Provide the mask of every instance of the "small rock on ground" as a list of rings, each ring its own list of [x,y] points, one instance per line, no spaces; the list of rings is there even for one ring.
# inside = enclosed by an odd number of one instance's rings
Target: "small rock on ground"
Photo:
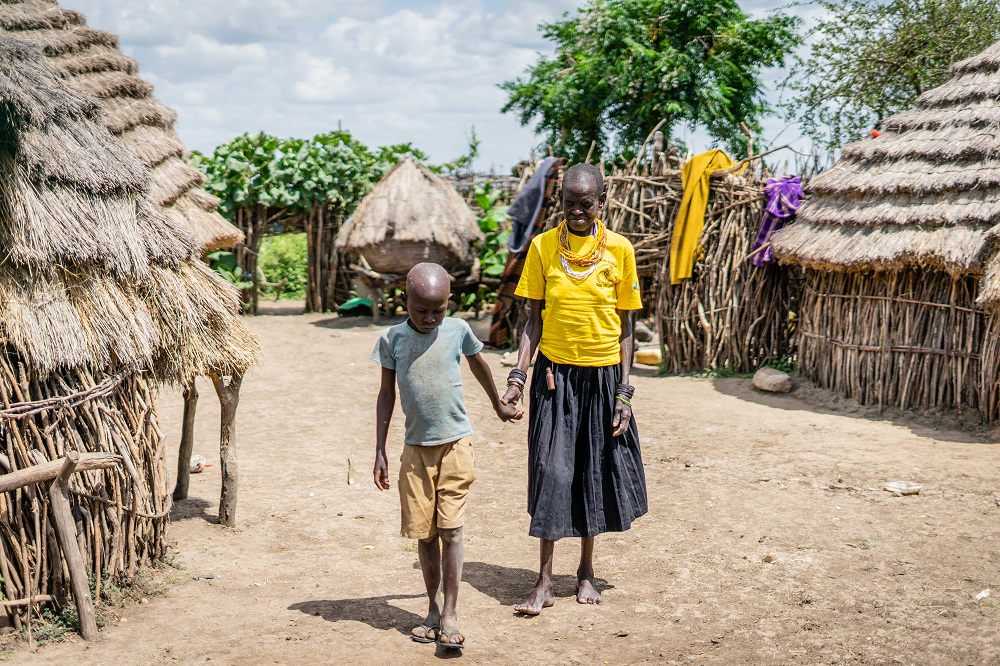
[[[789,375],[776,369],[764,367],[758,370],[753,377],[753,383],[754,387],[760,390],[768,392],[787,393],[791,391],[792,387],[791,379]]]

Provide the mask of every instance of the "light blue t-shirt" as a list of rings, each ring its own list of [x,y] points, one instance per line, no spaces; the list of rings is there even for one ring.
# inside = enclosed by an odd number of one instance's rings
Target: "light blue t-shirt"
[[[484,346],[473,334],[468,324],[463,320],[446,317],[440,326],[428,334],[419,333],[406,322],[392,327],[381,335],[370,357],[373,362],[386,368],[395,369],[400,403],[405,416],[405,444],[431,446],[451,442],[472,435],[472,429],[463,400],[461,374],[461,357],[478,354]]]

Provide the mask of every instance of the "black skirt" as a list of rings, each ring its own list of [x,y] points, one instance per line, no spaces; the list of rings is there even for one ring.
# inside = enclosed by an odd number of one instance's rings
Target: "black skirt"
[[[530,385],[528,511],[531,516],[530,536],[554,541],[564,537],[592,537],[605,532],[620,532],[629,529],[632,522],[647,512],[647,494],[636,423],[633,417],[624,435],[614,438],[615,389],[620,377],[620,366],[584,367],[553,363],[539,352]],[[548,390],[545,374],[549,367],[555,375],[555,390]]]

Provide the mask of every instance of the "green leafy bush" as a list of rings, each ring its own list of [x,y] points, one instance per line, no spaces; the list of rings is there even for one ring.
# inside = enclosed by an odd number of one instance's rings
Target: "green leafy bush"
[[[230,251],[221,250],[209,254],[210,267],[226,280],[239,288],[243,289],[251,287],[252,283],[248,275],[243,272],[242,268],[238,266],[236,255]]]
[[[509,206],[497,206],[496,202],[501,195],[500,191],[492,191],[491,183],[487,182],[482,186],[476,186],[475,193],[477,201],[484,213],[479,220],[480,229],[485,234],[485,238],[479,246],[479,255],[483,277],[498,278],[502,276],[508,253],[508,244],[511,233],[509,226],[505,222],[510,219],[507,213]]]
[[[278,283],[282,280],[288,280],[281,292],[281,299],[304,299],[307,277],[307,236],[303,233],[265,237],[262,242],[258,264],[259,270],[269,283]],[[262,293],[273,293],[274,288],[264,287]]]

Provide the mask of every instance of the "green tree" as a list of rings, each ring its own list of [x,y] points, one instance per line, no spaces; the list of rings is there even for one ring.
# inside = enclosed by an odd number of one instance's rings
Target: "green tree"
[[[980,52],[1000,38],[1000,0],[814,0],[826,13],[808,33],[809,56],[797,59],[782,87],[793,93],[787,118],[800,123],[804,133],[818,145],[830,150],[863,137],[889,116],[913,106],[922,92],[946,82],[951,64]]]
[[[566,14],[561,21],[540,25],[541,34],[556,44],[554,56],[541,55],[521,78],[501,84],[509,98],[502,111],[515,113],[523,126],[537,119],[536,128],[557,153],[582,160],[594,141],[596,153],[611,157],[631,157],[661,119],[668,135],[683,124],[704,126],[710,135],[731,151],[742,152],[748,139],[740,128],[741,121],[758,133],[761,119],[770,112],[763,90],[762,73],[765,68],[784,65],[785,58],[800,44],[797,18],[776,11],[765,19],[751,19],[734,0],[590,0],[574,15]]]

